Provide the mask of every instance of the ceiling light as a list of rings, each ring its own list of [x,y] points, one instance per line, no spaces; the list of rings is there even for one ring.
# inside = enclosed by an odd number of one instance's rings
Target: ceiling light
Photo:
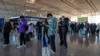
[[[35,12],[36,10],[27,9],[27,10],[24,11],[26,12]]]
[[[41,8],[41,10],[47,10],[45,8]]]
[[[35,0],[26,0],[27,3],[35,3]]]
[[[32,10],[30,11],[35,12],[37,10]]]
[[[26,12],[30,12],[32,10],[27,9],[29,10],[25,10]]]

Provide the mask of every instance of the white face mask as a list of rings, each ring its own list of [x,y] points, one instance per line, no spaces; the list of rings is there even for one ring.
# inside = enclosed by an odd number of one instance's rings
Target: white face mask
[[[62,20],[63,21],[64,21],[63,17]]]
[[[62,17],[63,20],[65,17]]]

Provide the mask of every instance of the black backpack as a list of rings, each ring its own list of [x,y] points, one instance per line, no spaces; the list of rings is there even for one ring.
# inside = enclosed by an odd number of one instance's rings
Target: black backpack
[[[28,25],[25,25],[25,31],[29,30],[28,29]]]

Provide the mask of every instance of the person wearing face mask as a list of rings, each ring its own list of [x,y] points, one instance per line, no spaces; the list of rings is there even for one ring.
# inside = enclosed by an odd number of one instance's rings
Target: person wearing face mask
[[[43,32],[44,36],[46,36],[48,39],[48,43],[50,42],[49,39],[50,40],[48,36],[48,29],[47,25],[49,25],[48,21],[46,20],[48,19],[44,19],[43,24],[44,28]]]
[[[53,17],[53,16],[50,12],[48,15],[47,13],[48,24],[49,22],[48,29],[48,34],[50,41],[51,51],[52,53],[56,52],[55,42],[55,38],[57,31],[57,18]]]
[[[42,36],[42,20],[40,19],[36,24],[36,28],[38,40],[41,40]]]
[[[62,37],[63,41],[62,46],[63,44],[64,48],[67,48],[67,36],[69,23],[69,18],[63,18],[62,31]]]
[[[12,31],[12,21],[10,20],[4,24],[3,31],[4,43],[3,47],[5,47],[9,45],[10,40],[9,40],[11,29]]]
[[[27,18],[26,20],[25,16],[20,16],[20,18],[19,29],[18,28],[20,35],[19,39],[20,37],[20,46],[16,47],[19,48],[26,47],[26,41],[25,36],[26,32],[28,29],[27,22]]]
[[[65,16],[61,17],[59,22],[58,25],[58,29],[60,40],[60,46],[64,45],[63,44],[62,32],[62,26],[63,22],[62,21],[64,20],[62,20],[64,17]]]

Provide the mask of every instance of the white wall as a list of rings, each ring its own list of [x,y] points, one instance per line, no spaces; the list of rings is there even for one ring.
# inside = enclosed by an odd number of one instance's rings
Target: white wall
[[[76,22],[78,21],[78,17],[77,16],[73,16],[73,18],[72,16],[70,20]]]
[[[88,16],[88,19],[89,23],[96,23],[96,24],[100,23],[100,15],[97,15],[93,16]]]

